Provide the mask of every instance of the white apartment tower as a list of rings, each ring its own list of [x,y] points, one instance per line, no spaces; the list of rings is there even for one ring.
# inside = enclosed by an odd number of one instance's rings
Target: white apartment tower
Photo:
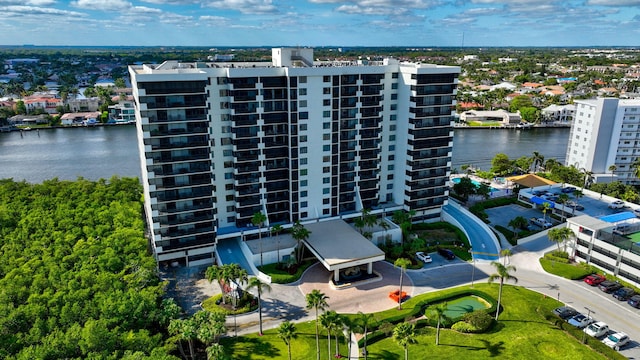
[[[158,261],[183,261],[188,265],[211,262],[217,240],[247,235],[254,213],[261,212],[268,217],[266,225],[280,224],[285,228],[296,222],[355,217],[365,208],[376,214],[398,210],[415,210],[417,220],[438,220],[442,206],[448,199],[447,179],[450,173],[453,130],[452,124],[459,67],[406,63],[392,59],[376,62],[313,61],[313,48],[273,48],[271,63],[185,63],[170,61],[157,65],[129,66],[135,101],[146,215],[152,234],[152,244]]]
[[[585,169],[593,173],[594,181],[601,182],[620,181],[625,184],[638,185],[640,181],[635,175],[631,165],[640,155],[640,99],[597,98],[588,100],[575,100],[576,107],[575,118],[572,126],[567,150],[566,161],[567,166],[573,165],[579,169]],[[615,171],[611,172],[609,168],[615,164]]]

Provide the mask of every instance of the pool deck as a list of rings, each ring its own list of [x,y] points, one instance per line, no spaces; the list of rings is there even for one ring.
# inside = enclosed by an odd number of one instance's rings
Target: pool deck
[[[505,180],[505,178],[494,178],[493,180],[489,181],[475,175],[457,174],[452,174],[450,177],[450,184],[452,187],[454,183],[453,179],[467,177],[476,182],[481,183],[489,183],[488,185],[497,191],[492,191],[492,197],[503,196],[507,195],[512,194],[513,187],[513,183]]]

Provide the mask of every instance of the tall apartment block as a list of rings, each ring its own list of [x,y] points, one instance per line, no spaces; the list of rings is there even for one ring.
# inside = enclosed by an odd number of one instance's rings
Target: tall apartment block
[[[638,185],[640,181],[635,175],[631,165],[640,155],[640,99],[597,98],[589,100],[575,100],[576,108],[575,119],[571,128],[566,157],[566,166],[573,165],[578,168],[591,171],[596,182],[620,181],[625,184]],[[616,169],[612,172],[608,169],[614,164]]]
[[[448,197],[447,179],[450,174],[453,130],[452,124],[459,67],[400,62],[394,59],[375,61],[314,61],[313,49],[303,48],[272,48],[272,63],[183,63],[171,61],[160,64],[130,67],[136,111],[146,215],[152,234],[152,244],[158,261],[183,261],[188,265],[210,263],[217,241],[244,236],[250,229],[252,216],[259,211],[266,215],[268,225],[280,224],[285,228],[298,220],[302,222],[360,216],[361,209],[369,209],[375,214],[397,210],[415,210],[417,220],[437,220]]]

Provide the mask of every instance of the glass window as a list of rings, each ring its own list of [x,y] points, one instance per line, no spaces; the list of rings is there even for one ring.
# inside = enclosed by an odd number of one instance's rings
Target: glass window
[[[307,129],[307,124],[300,124],[299,127],[300,131],[306,131]]]
[[[303,135],[299,137],[300,140],[298,141],[303,142],[307,142],[307,136],[305,135]]]
[[[308,150],[307,147],[300,147],[300,153],[302,154],[306,154]]]
[[[323,188],[323,194],[329,194],[330,192],[330,188]]]
[[[303,108],[306,107],[307,107],[307,100],[300,100],[299,103],[299,107]]]
[[[307,89],[305,88],[299,88],[299,95],[307,95]]]
[[[300,194],[301,197],[307,197],[308,193],[307,191],[301,191]]]
[[[330,140],[330,134],[323,134],[323,140]]]
[[[299,83],[306,83],[307,81],[307,77],[305,76],[300,76],[299,79]]]
[[[300,161],[300,165],[306,165],[308,161],[308,159],[306,158],[301,158]]]
[[[331,125],[329,122],[323,122],[323,129],[330,129]]]
[[[306,201],[302,201],[300,206],[303,207],[308,207],[308,202]]]
[[[300,171],[300,175],[302,176],[306,176],[308,174],[308,170],[306,169],[301,169]]]
[[[330,182],[330,178],[326,177],[324,178],[323,179],[323,184],[329,184]]]
[[[301,180],[300,182],[300,186],[306,186],[308,185],[308,181],[306,180]]]
[[[323,151],[330,151],[330,145],[323,145]]]

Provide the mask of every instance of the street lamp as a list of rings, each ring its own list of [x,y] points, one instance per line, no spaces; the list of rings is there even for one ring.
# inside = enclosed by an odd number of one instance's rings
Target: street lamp
[[[595,311],[587,307],[583,307],[588,311],[587,318],[590,318],[591,313],[595,314]],[[583,332],[583,336],[582,343],[585,343],[586,339],[586,332]]]
[[[471,254],[472,258],[472,269],[471,284],[472,289],[474,286],[475,265],[475,258],[473,252],[472,247],[470,247],[469,252]]]

